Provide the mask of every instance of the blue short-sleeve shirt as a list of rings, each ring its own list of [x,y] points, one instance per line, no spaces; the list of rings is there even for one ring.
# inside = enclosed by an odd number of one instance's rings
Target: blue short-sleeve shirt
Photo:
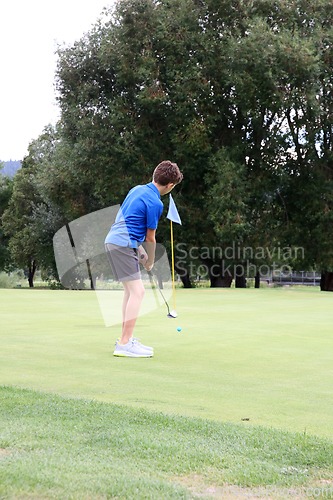
[[[112,226],[110,231],[105,239],[105,243],[112,243],[120,246],[136,248],[145,240],[147,229],[156,229],[163,210],[163,204],[161,200],[160,194],[157,188],[153,183],[143,185],[139,185],[131,189],[127,195],[117,215],[115,222]]]

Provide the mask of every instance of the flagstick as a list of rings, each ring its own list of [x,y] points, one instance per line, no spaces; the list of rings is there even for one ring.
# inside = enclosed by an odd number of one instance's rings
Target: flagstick
[[[176,309],[175,304],[175,289],[174,272],[174,256],[173,239],[173,231],[172,220],[170,220],[171,228],[171,242],[172,260],[172,270],[173,288],[173,294],[174,306],[174,310]]]

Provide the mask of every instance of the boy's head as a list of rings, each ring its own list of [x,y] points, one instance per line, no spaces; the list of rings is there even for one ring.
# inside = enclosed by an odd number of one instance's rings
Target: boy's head
[[[166,186],[169,184],[177,185],[176,184],[180,183],[183,178],[183,174],[180,172],[179,168],[176,163],[172,163],[171,161],[167,160],[161,162],[155,169],[153,175],[153,181],[158,184],[162,186]]]

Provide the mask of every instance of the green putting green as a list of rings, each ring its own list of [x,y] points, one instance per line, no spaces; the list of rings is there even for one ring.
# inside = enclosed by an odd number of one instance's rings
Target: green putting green
[[[155,354],[152,359],[113,358],[113,345],[120,332],[120,326],[105,328],[95,293],[90,291],[53,291],[37,290],[0,290],[0,384],[52,392],[77,397],[84,397],[174,413],[248,425],[260,425],[294,431],[330,436],[333,428],[332,398],[333,394],[333,367],[332,363],[333,341],[333,294],[285,289],[177,289],[176,308],[179,315],[178,319],[167,319],[165,305],[139,318],[135,334],[146,344],[154,346]]]

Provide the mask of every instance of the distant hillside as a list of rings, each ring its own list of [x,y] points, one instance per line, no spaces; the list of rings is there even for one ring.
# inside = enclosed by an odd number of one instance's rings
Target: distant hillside
[[[9,161],[3,162],[5,166],[1,171],[2,174],[5,175],[14,176],[16,172],[21,166],[21,162],[16,160],[15,161],[11,160]]]

